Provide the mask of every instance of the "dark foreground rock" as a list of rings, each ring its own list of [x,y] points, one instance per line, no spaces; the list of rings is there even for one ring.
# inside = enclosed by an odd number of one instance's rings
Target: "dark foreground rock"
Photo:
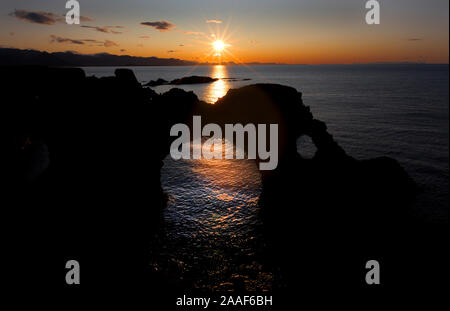
[[[273,250],[268,256],[291,272],[293,285],[301,278],[308,284],[314,284],[315,277],[326,278],[327,259],[338,254],[345,254],[337,259],[350,279],[360,275],[349,267],[355,258],[367,259],[384,243],[390,243],[388,249],[401,245],[409,247],[407,236],[411,234],[410,203],[414,200],[415,185],[397,161],[386,157],[363,161],[352,158],[338,145],[324,123],[314,118],[298,90],[280,85],[260,84],[232,90],[213,106],[200,102],[194,93],[176,89],[160,95],[149,89],[141,87],[130,70],[117,70],[115,76],[104,78],[86,77],[82,69],[60,69],[33,67],[10,68],[0,68],[1,85],[6,89],[0,115],[8,126],[3,144],[6,158],[3,164],[2,176],[9,185],[5,192],[11,200],[3,215],[15,232],[15,239],[7,245],[11,267],[28,267],[29,254],[40,254],[34,263],[42,269],[33,276],[52,285],[59,283],[66,258],[79,258],[83,263],[83,281],[86,287],[118,288],[150,286],[154,292],[164,292],[164,274],[150,269],[148,256],[149,237],[158,231],[166,198],[161,188],[160,171],[173,139],[169,134],[173,123],[191,123],[193,115],[201,115],[205,123],[212,122],[222,125],[229,123],[279,123],[279,164],[276,170],[262,173],[263,189],[260,201],[267,236],[273,243]],[[297,138],[309,135],[318,149],[313,159],[303,159],[297,151]],[[29,277],[29,270],[11,269],[11,278],[18,284]],[[303,250],[303,257],[299,258],[293,249]],[[31,85],[23,82],[33,80]]]

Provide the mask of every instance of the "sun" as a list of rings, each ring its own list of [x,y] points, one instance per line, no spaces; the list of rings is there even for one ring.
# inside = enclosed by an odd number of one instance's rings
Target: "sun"
[[[220,25],[215,25],[217,26],[215,30],[210,28],[208,24],[209,32],[201,32],[203,39],[202,41],[201,38],[196,39],[198,43],[203,44],[208,46],[208,50],[205,54],[204,58],[206,62],[212,61],[214,62],[221,63],[229,60],[230,58],[235,59],[235,57],[230,50],[235,41],[231,40],[231,37],[234,32],[230,33],[228,32],[229,24],[227,24],[224,30],[221,30]]]
[[[223,52],[226,46],[226,44],[221,40],[217,40],[213,42],[213,46],[214,50],[218,53]]]

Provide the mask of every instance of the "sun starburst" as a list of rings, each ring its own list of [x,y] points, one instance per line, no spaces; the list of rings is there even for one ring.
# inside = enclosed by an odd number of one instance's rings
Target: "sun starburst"
[[[225,49],[226,45],[222,40],[217,40],[212,43],[213,45],[214,50],[218,53],[220,53]]]

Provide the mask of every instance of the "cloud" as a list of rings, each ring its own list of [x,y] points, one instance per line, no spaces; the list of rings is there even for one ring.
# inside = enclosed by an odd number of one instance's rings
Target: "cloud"
[[[174,28],[175,28],[175,25],[169,22],[165,21],[156,21],[154,22],[141,22],[141,25],[145,26],[149,26],[154,28],[161,32],[169,31]]]
[[[94,21],[93,19],[87,16],[80,16],[80,21],[83,22],[89,22]]]
[[[68,43],[72,44],[83,45],[85,44],[85,40],[79,40],[67,38],[59,37],[60,36],[51,35],[51,42],[62,43]]]
[[[91,26],[87,26],[84,25],[80,27],[86,28],[93,29],[100,32],[107,33],[110,31],[105,27]]]
[[[55,14],[48,12],[36,12],[25,10],[16,10],[8,15],[13,16],[21,20],[33,23],[48,25],[52,25],[59,21],[63,20],[62,19],[61,17]]]
[[[70,44],[83,45],[87,44],[90,46],[99,46],[108,47],[119,46],[116,42],[108,40],[103,41],[91,39],[74,39],[62,37],[54,35],[51,35],[51,43],[66,43]]]
[[[408,38],[408,41],[423,41],[423,39],[421,38]]]
[[[212,19],[208,19],[210,20],[206,20],[206,23],[210,23],[220,24],[224,23],[220,20]]]
[[[12,16],[18,18],[18,19],[32,23],[47,25],[52,25],[58,22],[65,23],[65,15],[60,15],[49,12],[38,11],[20,10],[16,10],[8,15]],[[94,20],[87,16],[80,16],[80,22],[89,22]]]
[[[147,39],[152,38],[149,36],[143,35],[145,36],[141,36],[138,38]]]
[[[90,17],[86,16],[82,16],[81,14],[80,18],[80,22],[90,22],[94,21],[94,19]],[[63,14],[62,17],[62,19],[58,19],[59,22],[61,22],[65,23],[66,21],[66,14]]]
[[[201,32],[189,31],[185,31],[184,34],[191,35],[202,35],[205,33]]]
[[[106,47],[118,46],[118,44],[114,42],[109,40],[105,40],[104,45]]]
[[[112,29],[121,29],[125,27],[121,26],[101,26],[103,27],[97,26],[88,26],[84,25],[80,27],[96,30],[94,31],[96,31],[104,33],[120,34],[123,33],[115,30]]]
[[[171,50],[167,51],[167,53],[174,53],[178,51],[175,50]]]

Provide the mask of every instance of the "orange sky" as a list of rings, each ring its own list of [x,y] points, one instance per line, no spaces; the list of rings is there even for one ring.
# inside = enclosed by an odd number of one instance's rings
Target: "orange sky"
[[[0,45],[6,47],[27,48],[50,51],[76,51],[80,53],[99,53],[104,52],[121,55],[152,56],[210,62],[214,62],[218,59],[210,44],[217,38],[223,39],[228,45],[222,57],[222,61],[291,63],[314,64],[384,62],[411,62],[448,63],[449,59],[448,1],[400,0],[393,2],[381,1],[381,25],[366,25],[364,1],[348,0],[337,1],[315,0],[281,0],[276,2],[267,0],[234,1],[198,0],[182,1],[176,0],[154,1],[133,0],[125,1],[80,1],[82,15],[90,18],[82,21],[81,25],[68,25],[60,19],[66,11],[61,1],[45,0],[33,3],[17,0],[7,1],[0,3]],[[51,14],[49,20],[44,22],[31,18],[27,13]]]

